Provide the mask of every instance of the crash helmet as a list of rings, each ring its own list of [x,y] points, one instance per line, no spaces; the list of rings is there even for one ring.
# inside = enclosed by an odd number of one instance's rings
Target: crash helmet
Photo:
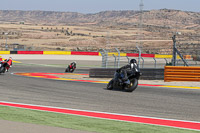
[[[75,62],[71,62],[71,66],[72,64],[73,66],[77,64]]]
[[[136,63],[138,62],[134,59],[131,59],[130,62],[130,64],[135,63]]]
[[[137,61],[135,59],[131,59],[130,62],[131,69],[135,69],[133,68],[137,67]]]

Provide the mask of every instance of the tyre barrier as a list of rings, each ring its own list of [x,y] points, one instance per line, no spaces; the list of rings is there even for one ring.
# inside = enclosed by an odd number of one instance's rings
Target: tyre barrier
[[[165,66],[164,79],[165,82],[178,81],[187,81],[200,82],[200,67],[194,67],[188,66],[190,67],[180,66]]]
[[[142,76],[140,76],[140,79],[147,80],[164,80],[164,69],[162,68],[141,68],[140,70],[142,74]],[[89,77],[92,78],[113,78],[115,72],[117,68],[90,68],[89,71]]]

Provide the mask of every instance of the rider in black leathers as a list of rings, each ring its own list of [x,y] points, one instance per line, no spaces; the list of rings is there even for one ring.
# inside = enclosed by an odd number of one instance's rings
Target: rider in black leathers
[[[139,67],[138,69],[137,61],[135,59],[131,59],[129,64],[126,65],[116,70],[118,73],[121,73],[122,77],[121,81],[122,79],[121,83],[123,81],[127,81],[128,79],[127,73],[132,72],[139,72]]]
[[[70,64],[71,66],[76,68],[76,62],[73,62]]]

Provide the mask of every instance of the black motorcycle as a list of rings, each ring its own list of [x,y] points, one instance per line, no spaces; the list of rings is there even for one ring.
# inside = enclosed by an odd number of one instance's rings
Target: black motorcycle
[[[123,74],[121,72],[117,71],[115,72],[114,77],[107,85],[107,89],[110,90],[111,90],[116,87],[120,87],[127,92],[131,92],[135,90],[137,88],[138,84],[139,77],[143,74],[137,70],[138,71],[129,71],[127,72],[128,80],[124,81],[123,80]]]
[[[7,63],[3,61],[1,62],[0,63],[0,74],[3,73],[5,73],[7,64]]]

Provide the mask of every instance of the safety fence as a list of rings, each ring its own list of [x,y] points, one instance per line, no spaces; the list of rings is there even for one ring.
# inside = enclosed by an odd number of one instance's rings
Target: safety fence
[[[165,66],[164,75],[164,80],[165,82],[180,81],[193,81],[200,82],[200,67],[193,67],[189,66],[191,67],[179,66]]]
[[[142,53],[140,48],[138,47],[136,47],[138,51],[137,52],[139,53],[121,53],[118,49],[118,48],[113,49],[112,52],[108,52],[107,50],[103,49],[102,48],[100,52],[102,56],[102,67],[107,68],[118,68],[129,63],[129,62],[131,58],[135,58],[137,61],[140,68],[164,68],[164,66],[168,65],[172,65],[172,61],[173,55],[168,55],[150,54],[146,54]],[[193,60],[191,55],[186,55],[182,56],[176,55],[176,66],[183,66],[185,65],[183,61],[182,61],[183,59],[192,66],[199,66],[200,64],[200,62],[195,60]],[[113,52],[116,51],[118,52]]]

